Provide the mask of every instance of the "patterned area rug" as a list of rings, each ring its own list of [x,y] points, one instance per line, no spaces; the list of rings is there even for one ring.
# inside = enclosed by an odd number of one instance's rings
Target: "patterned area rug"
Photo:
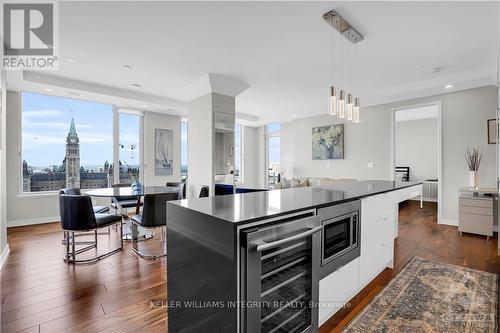
[[[444,332],[449,333],[462,332],[497,332],[498,278],[496,274],[489,273],[448,264],[435,262],[415,256],[396,277],[368,305],[344,330],[343,333],[394,332]]]

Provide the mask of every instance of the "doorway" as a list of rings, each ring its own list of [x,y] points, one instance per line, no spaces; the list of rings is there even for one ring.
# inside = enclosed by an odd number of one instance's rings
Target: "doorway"
[[[401,107],[392,110],[392,142],[391,153],[392,157],[391,170],[392,179],[398,181],[423,182],[422,197],[424,206],[437,206],[437,223],[443,223],[441,216],[442,206],[442,163],[441,102],[431,103]]]

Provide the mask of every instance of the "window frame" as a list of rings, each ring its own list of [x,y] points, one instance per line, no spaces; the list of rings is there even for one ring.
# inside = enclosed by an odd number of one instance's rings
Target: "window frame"
[[[180,154],[180,164],[179,162],[180,168],[180,175],[181,181],[182,181],[186,180],[183,178],[182,169],[182,155],[183,157],[182,148],[182,129],[183,123],[186,123],[186,130],[187,128],[186,135],[186,164],[187,170],[186,179],[189,175],[189,166],[188,168],[189,162],[189,142],[188,138],[189,124],[188,118],[183,117],[180,119],[179,130],[179,134]]]
[[[280,137],[280,156],[281,154],[281,132],[282,128],[281,127],[282,124],[280,122],[280,130],[276,131],[271,131],[271,133],[268,129],[268,125],[272,123],[269,123],[265,125],[265,160],[265,182],[267,189],[269,186],[269,139],[273,137]],[[280,158],[281,160],[281,155]]]
[[[240,130],[239,158],[239,166],[238,183],[244,183],[244,131],[244,125],[240,123],[236,122],[235,123],[235,129],[234,133],[236,134],[236,126],[239,126]],[[235,162],[236,160],[236,155],[235,157]]]
[[[119,146],[120,138],[120,115],[123,114],[136,115],[140,117],[139,122],[139,180],[142,184],[144,181],[144,112],[139,110],[113,105],[113,166],[119,165],[120,157],[120,150]],[[114,167],[113,172],[113,184],[120,184],[119,173],[119,168]]]
[[[18,134],[18,190],[17,197],[21,198],[32,197],[51,197],[59,195],[59,191],[57,190],[30,192],[25,192],[23,189],[23,110],[23,93],[29,93],[47,96],[80,101],[98,103],[110,105],[112,108],[112,157],[113,165],[119,165],[119,150],[118,146],[119,142],[119,117],[120,113],[124,113],[140,115],[139,145],[140,153],[139,178],[142,183],[144,180],[144,112],[136,109],[124,107],[120,107],[114,104],[104,103],[98,101],[82,99],[57,95],[44,94],[40,92],[27,90],[19,90],[18,103],[19,107],[18,118],[19,129]],[[113,183],[115,184],[119,183],[119,168],[114,168]],[[81,189],[84,191],[88,189]]]

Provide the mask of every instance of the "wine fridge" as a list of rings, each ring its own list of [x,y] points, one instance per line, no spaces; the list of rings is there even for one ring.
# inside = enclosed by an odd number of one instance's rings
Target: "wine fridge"
[[[314,210],[297,216],[284,217],[270,223],[241,230],[241,245],[240,256],[241,260],[240,283],[241,290],[240,331],[250,333],[260,332],[265,333],[285,332],[289,333],[316,332],[318,328],[318,300],[320,253],[320,232],[323,227]]]

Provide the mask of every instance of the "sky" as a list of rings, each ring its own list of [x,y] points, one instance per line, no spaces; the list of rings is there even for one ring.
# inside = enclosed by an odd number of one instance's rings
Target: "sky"
[[[22,92],[22,146],[23,158],[33,167],[48,167],[52,165],[60,165],[64,159],[65,153],[66,138],[69,130],[71,119],[74,118],[76,130],[80,141],[80,150],[81,166],[88,168],[95,168],[103,165],[105,161],[112,162],[113,157],[112,136],[112,105],[26,92]],[[124,145],[124,149],[120,149],[120,158],[124,160],[130,165],[136,164],[139,154],[138,150],[131,151],[130,146],[135,143],[138,148],[140,118],[136,115],[120,114],[120,125],[121,129],[120,144]]]

